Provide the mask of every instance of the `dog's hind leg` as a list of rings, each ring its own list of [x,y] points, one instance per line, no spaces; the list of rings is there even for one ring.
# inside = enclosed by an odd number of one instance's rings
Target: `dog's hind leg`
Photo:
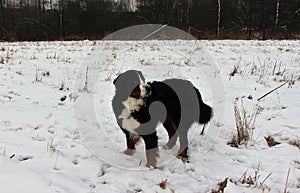
[[[177,157],[183,161],[184,162],[188,162],[188,153],[187,155],[188,145],[187,130],[180,129],[182,130],[180,131],[179,132],[180,148],[178,152],[178,153]]]
[[[176,124],[173,122],[171,118],[167,117],[166,121],[163,124],[163,125],[167,131],[168,133],[169,138],[168,142],[164,145],[163,146],[164,149],[171,149],[176,143],[178,137],[177,128]]]

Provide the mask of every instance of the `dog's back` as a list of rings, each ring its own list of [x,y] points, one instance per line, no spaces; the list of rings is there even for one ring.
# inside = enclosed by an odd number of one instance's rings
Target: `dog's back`
[[[192,123],[197,122],[202,124],[207,122],[211,119],[212,111],[211,107],[210,107],[203,102],[201,95],[199,91],[190,81],[179,79],[168,79],[161,82],[154,81],[153,83],[148,83],[152,89],[151,98],[151,102],[155,101],[159,101],[163,103],[167,111],[167,114],[170,115],[175,122],[178,127],[179,125],[179,121],[182,126],[186,128],[190,127]]]

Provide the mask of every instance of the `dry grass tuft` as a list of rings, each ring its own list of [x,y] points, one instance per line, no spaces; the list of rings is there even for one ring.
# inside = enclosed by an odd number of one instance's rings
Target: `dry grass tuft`
[[[289,144],[296,147],[300,149],[300,140],[298,139],[293,140],[289,141]]]
[[[257,108],[256,106],[251,110],[250,111],[246,109],[243,103],[243,99],[240,100],[240,104],[238,104],[239,99],[237,98],[234,103],[234,114],[236,127],[237,133],[233,138],[231,142],[227,143],[233,147],[237,147],[242,144],[247,144],[248,141],[251,140],[254,128],[256,118],[257,114]]]
[[[275,141],[275,139],[271,136],[267,136],[269,137],[265,137],[266,140],[269,147],[272,147],[281,144],[279,142]]]
[[[168,184],[167,179],[159,183],[160,189],[161,187],[164,191],[166,189]]]
[[[218,183],[218,189],[216,190],[212,190],[212,192],[210,193],[223,193],[225,189],[227,186],[228,178],[225,178],[224,180]]]
[[[233,69],[229,74],[230,78],[229,79],[237,73],[238,73],[239,66],[237,65],[235,65]]]
[[[272,172],[267,175],[266,177],[261,180],[260,181],[261,176],[259,173],[260,166],[258,166],[258,168],[254,170],[254,174],[252,175],[247,175],[248,171],[245,171],[241,177],[237,180],[233,179],[230,179],[230,182],[235,184],[236,185],[242,185],[251,188],[259,189],[263,191],[261,192],[270,191],[270,189],[269,187],[265,185],[265,183],[267,180],[272,174]]]

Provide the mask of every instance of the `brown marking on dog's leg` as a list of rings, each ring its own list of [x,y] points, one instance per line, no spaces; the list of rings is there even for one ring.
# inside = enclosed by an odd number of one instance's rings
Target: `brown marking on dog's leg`
[[[127,149],[123,152],[127,155],[133,155],[135,153],[136,145],[139,141],[139,136],[132,135],[128,133],[126,133],[126,135]]]
[[[163,124],[163,125],[167,131],[168,133],[169,138],[168,142],[164,145],[163,146],[164,149],[171,149],[176,143],[178,137],[177,130],[177,126],[171,117],[167,116],[167,117],[164,123]]]
[[[124,154],[132,156],[135,152],[137,150],[133,149],[126,149],[124,152]]]

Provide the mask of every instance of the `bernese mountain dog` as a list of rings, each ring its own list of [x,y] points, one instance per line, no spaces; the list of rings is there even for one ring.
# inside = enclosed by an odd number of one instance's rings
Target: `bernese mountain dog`
[[[135,151],[136,145],[141,137],[145,143],[147,161],[146,166],[157,168],[157,159],[159,158],[158,143],[156,128],[160,121],[167,131],[170,140],[162,147],[168,149],[172,148],[176,143],[178,136],[180,143],[180,148],[178,152],[178,157],[184,161],[188,161],[188,142],[187,133],[192,124],[196,122],[202,124],[208,123],[212,115],[212,108],[203,102],[199,90],[189,81],[181,79],[169,79],[162,81],[146,82],[142,72],[135,70],[129,70],[119,75],[113,82],[116,88],[112,103],[113,110],[118,124],[126,136],[127,148],[124,153],[131,156]]]

